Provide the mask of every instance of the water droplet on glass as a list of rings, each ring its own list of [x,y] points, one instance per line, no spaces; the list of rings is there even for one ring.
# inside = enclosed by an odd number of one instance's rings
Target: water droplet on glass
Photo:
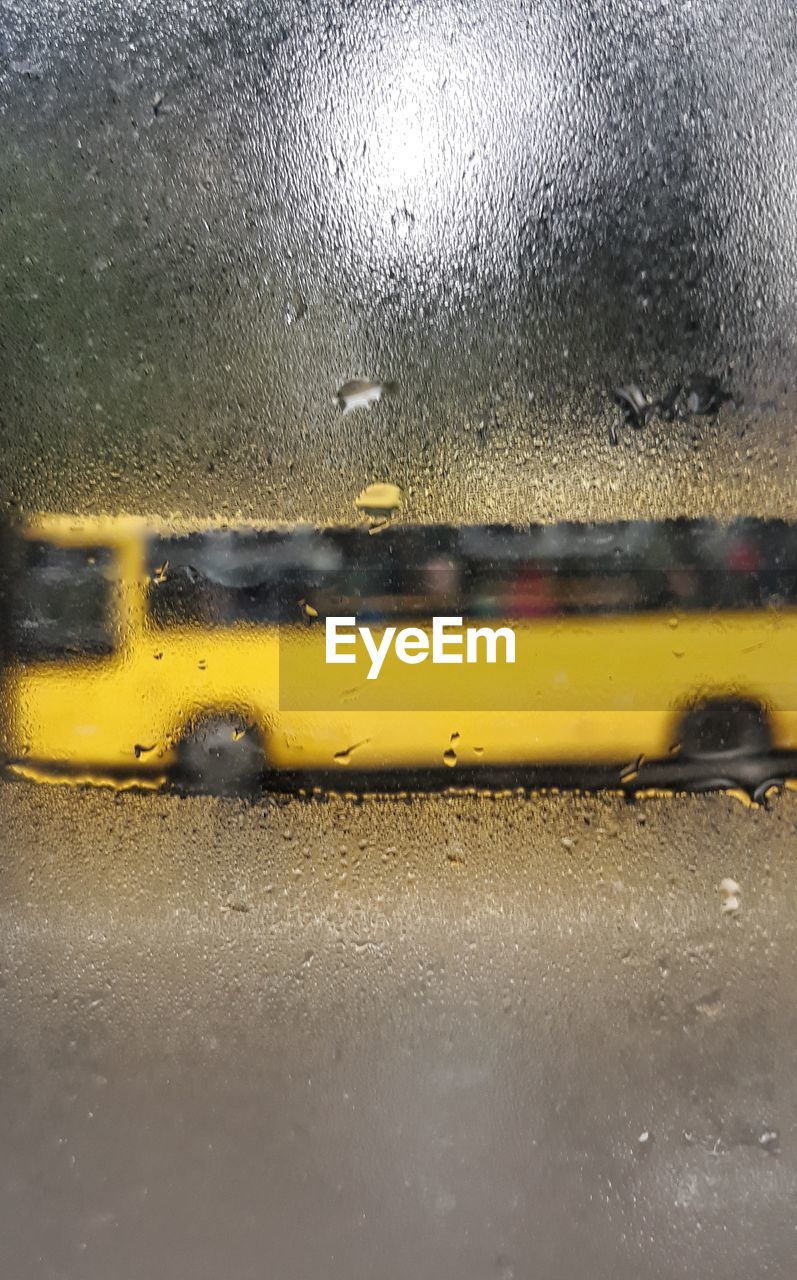
[[[719,889],[721,904],[721,909],[723,914],[734,915],[740,910],[740,887],[734,879],[727,877],[720,882]]]
[[[401,507],[403,497],[401,489],[395,484],[376,482],[367,486],[357,497],[354,504],[357,510],[378,516],[391,514]]]

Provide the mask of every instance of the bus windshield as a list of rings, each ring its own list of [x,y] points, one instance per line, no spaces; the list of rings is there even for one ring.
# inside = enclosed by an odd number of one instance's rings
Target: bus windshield
[[[115,569],[113,551],[107,546],[64,546],[45,540],[24,539],[19,548],[20,563],[11,605],[10,631],[13,650],[22,658],[56,659],[111,654],[116,642],[114,599]]]

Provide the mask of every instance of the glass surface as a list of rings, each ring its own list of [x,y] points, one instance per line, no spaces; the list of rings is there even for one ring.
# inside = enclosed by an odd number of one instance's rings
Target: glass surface
[[[797,186],[797,22],[783,0],[540,0],[259,0],[0,0],[0,1276],[15,1280],[255,1280],[485,1280],[790,1280],[794,1272],[797,688]]]

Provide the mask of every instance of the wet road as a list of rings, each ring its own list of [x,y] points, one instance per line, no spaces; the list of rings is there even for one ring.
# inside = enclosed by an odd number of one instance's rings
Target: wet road
[[[769,810],[750,810],[726,795],[625,802],[616,797],[477,795],[305,800],[270,796],[259,802],[93,792],[10,783],[0,787],[0,826],[7,836],[0,871],[0,1027],[3,1089],[0,1093],[0,1273],[12,1280],[246,1279],[274,1275],[286,1280],[578,1278],[791,1277],[797,1224],[795,1132],[797,796],[778,797]],[[727,875],[742,886],[739,916],[722,916],[718,884]]]

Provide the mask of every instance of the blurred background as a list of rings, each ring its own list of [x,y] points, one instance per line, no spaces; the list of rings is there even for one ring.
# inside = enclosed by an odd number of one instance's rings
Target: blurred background
[[[793,513],[795,462],[791,442],[797,223],[794,193],[794,31],[790,6],[776,3],[596,4],[554,2],[332,4],[115,2],[98,5],[39,1],[0,6],[0,299],[0,497],[40,509],[119,509],[327,520],[351,517],[351,502],[367,481],[393,481],[411,496],[408,518],[458,520]],[[655,396],[696,372],[717,378],[746,408],[628,433],[611,449],[612,386],[634,382]],[[372,413],[340,417],[334,391],[357,375],[397,383],[397,393]]]
[[[401,487],[405,519],[448,523],[796,515],[795,415],[797,26],[791,5],[776,0],[395,2],[0,0],[0,512],[351,523],[357,494],[376,481]],[[519,772],[504,792],[270,795],[244,800],[0,783],[0,1265],[10,1280],[326,1278],[705,1278],[791,1277],[795,1226],[795,806],[788,791],[753,809],[737,795],[649,797],[531,793]],[[343,415],[335,392],[354,376],[396,386],[369,410]],[[679,412],[622,412],[613,392],[624,385],[655,401],[682,387]],[[729,876],[740,886],[741,909],[724,914],[719,886]]]

